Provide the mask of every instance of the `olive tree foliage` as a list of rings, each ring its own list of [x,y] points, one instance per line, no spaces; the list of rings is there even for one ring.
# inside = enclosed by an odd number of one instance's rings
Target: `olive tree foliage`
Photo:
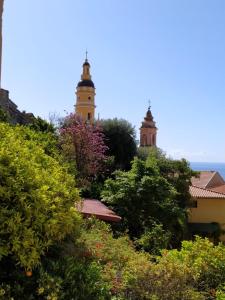
[[[108,147],[107,155],[114,157],[114,169],[119,169],[126,170],[130,169],[131,163],[133,159],[137,152],[137,147],[135,137],[136,139],[135,130],[134,128],[127,120],[114,118],[115,119],[111,119],[101,120],[100,123],[103,129],[103,132],[105,136],[105,142]]]
[[[49,145],[44,134],[34,132],[28,128],[17,126],[12,127],[8,124],[0,123],[0,200],[1,204],[0,209],[0,261],[7,257],[11,257],[22,267],[28,270],[34,268],[40,261],[41,256],[45,254],[50,246],[62,240],[68,235],[75,232],[78,227],[79,222],[79,218],[73,203],[79,199],[78,193],[72,176],[68,175],[66,167],[60,164],[56,158],[58,156],[54,153],[51,142]]]

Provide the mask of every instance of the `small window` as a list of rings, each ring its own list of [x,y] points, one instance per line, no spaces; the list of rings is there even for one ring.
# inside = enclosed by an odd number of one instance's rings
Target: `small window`
[[[190,208],[197,208],[198,206],[197,200],[192,200],[189,205]]]
[[[91,113],[88,113],[87,120],[91,120]]]
[[[89,95],[88,100],[91,100],[91,97]]]

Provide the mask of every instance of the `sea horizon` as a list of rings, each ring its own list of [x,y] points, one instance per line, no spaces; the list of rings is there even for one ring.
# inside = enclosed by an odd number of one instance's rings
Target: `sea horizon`
[[[225,179],[225,163],[223,162],[190,162],[190,164],[191,168],[195,171],[215,171],[219,172],[221,176]]]

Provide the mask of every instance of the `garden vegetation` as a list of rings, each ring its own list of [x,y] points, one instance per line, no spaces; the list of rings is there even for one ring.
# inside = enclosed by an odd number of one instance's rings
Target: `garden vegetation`
[[[119,126],[117,121],[106,121],[102,128],[95,124],[84,124],[72,114],[63,122],[61,129],[55,130],[54,126],[39,118],[29,126],[15,126],[8,124],[6,116],[2,114],[0,126],[0,299],[5,300],[27,299],[68,300],[195,300],[225,299],[225,246],[220,243],[215,245],[206,238],[197,237],[193,240],[188,240],[187,215],[187,204],[191,201],[188,189],[193,172],[185,160],[175,161],[167,158],[162,152],[155,150],[148,153],[137,153],[134,146],[132,154],[123,166],[115,149],[108,150],[110,143],[104,144],[106,128],[110,140],[109,127]],[[101,194],[103,201],[122,217],[122,222],[115,227],[95,219],[83,219],[76,208],[85,187],[90,195]],[[115,155],[115,164],[111,169],[107,152],[111,157]],[[130,127],[123,123],[122,127],[129,130],[131,139],[135,140]],[[86,147],[82,146],[84,136],[86,143],[90,142]],[[114,172],[115,165],[121,169]],[[126,147],[121,150],[125,156]],[[98,151],[97,143],[102,147]]]

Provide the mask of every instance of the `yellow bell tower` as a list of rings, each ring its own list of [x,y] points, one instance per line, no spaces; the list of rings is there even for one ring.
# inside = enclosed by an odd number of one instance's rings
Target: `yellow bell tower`
[[[86,57],[85,61],[83,65],[83,72],[81,76],[81,81],[78,82],[76,90],[76,103],[75,108],[76,114],[80,115],[85,121],[93,122],[95,117],[95,87],[93,81],[91,80],[90,69],[90,65],[87,58],[87,50],[86,53]]]

